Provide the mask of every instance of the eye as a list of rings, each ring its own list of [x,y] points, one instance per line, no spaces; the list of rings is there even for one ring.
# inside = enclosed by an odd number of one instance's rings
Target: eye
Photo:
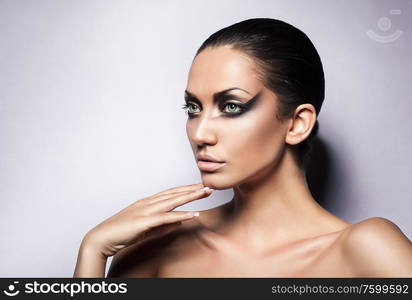
[[[234,113],[235,114],[243,112],[244,108],[237,104],[233,103],[228,103],[224,105],[225,109],[227,106],[229,109],[229,113],[232,114]],[[238,108],[238,110],[235,109]]]
[[[190,111],[190,108],[195,107],[196,107],[198,106],[191,103],[184,103],[182,107],[182,109],[186,110],[186,112],[189,116],[190,115],[194,112]]]
[[[224,108],[228,108],[228,113],[227,111],[226,115],[231,116],[231,115],[234,116],[242,114],[246,109],[244,106],[234,103],[226,103],[224,106]],[[194,111],[190,109],[193,108],[195,109],[199,107],[195,104],[191,103],[184,103],[182,107],[182,109],[186,110],[186,113],[190,116],[188,117],[193,117],[194,113],[198,112],[199,111]]]

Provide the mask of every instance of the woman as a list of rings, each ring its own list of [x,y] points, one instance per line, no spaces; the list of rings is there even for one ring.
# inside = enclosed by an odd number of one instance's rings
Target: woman
[[[88,232],[84,238],[80,248],[74,277],[104,277],[107,258],[114,255],[107,277],[397,277],[412,277],[412,244],[396,225],[385,218],[373,217],[354,224],[345,221],[328,212],[317,203],[308,189],[305,172],[311,148],[311,142],[318,129],[317,119],[324,97],[324,73],[319,55],[308,37],[300,30],[282,21],[266,18],[257,18],[236,23],[213,34],[200,47],[192,63],[185,93],[185,105],[188,115],[186,130],[201,173],[202,183],[169,189],[135,202]],[[232,201],[199,214],[173,210],[181,205],[209,196],[213,190],[233,188],[234,194]]]

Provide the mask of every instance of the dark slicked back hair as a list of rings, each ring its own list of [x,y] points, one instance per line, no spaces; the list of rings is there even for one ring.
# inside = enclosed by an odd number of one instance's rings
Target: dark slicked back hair
[[[266,87],[276,94],[279,99],[276,116],[281,122],[292,117],[297,106],[308,102],[313,105],[318,117],[324,98],[325,83],[322,63],[318,53],[313,44],[304,32],[283,21],[269,18],[254,18],[242,21],[221,29],[213,34],[204,41],[196,53],[195,58],[203,49],[230,45],[232,49],[241,51],[255,62],[255,70]],[[311,156],[313,140],[318,131],[319,123],[317,119],[315,124],[309,136],[302,142],[292,147],[295,159],[299,167],[305,169]]]

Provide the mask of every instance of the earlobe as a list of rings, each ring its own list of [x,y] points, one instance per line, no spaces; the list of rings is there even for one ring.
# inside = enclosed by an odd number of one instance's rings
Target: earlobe
[[[286,139],[286,143],[291,144],[289,145],[294,145],[298,144],[304,140],[304,138],[301,133],[296,131],[292,129],[287,134]]]
[[[296,110],[294,117],[290,122],[288,131],[286,137],[286,143],[293,145],[299,144],[307,138],[310,134],[316,122],[316,112],[312,104],[304,104],[299,106]]]

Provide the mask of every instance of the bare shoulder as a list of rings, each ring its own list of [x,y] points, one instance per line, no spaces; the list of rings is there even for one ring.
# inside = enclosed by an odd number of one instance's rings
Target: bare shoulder
[[[344,234],[346,235],[346,242],[348,242],[348,245],[353,246],[367,244],[369,245],[392,244],[401,248],[409,249],[411,242],[396,224],[388,219],[381,217],[371,217],[360,222],[352,225],[348,229]]]
[[[364,220],[349,227],[342,235],[342,243],[343,253],[349,265],[356,270],[356,273],[364,277],[412,277],[412,243],[396,224],[386,218],[378,217],[373,217]]]

